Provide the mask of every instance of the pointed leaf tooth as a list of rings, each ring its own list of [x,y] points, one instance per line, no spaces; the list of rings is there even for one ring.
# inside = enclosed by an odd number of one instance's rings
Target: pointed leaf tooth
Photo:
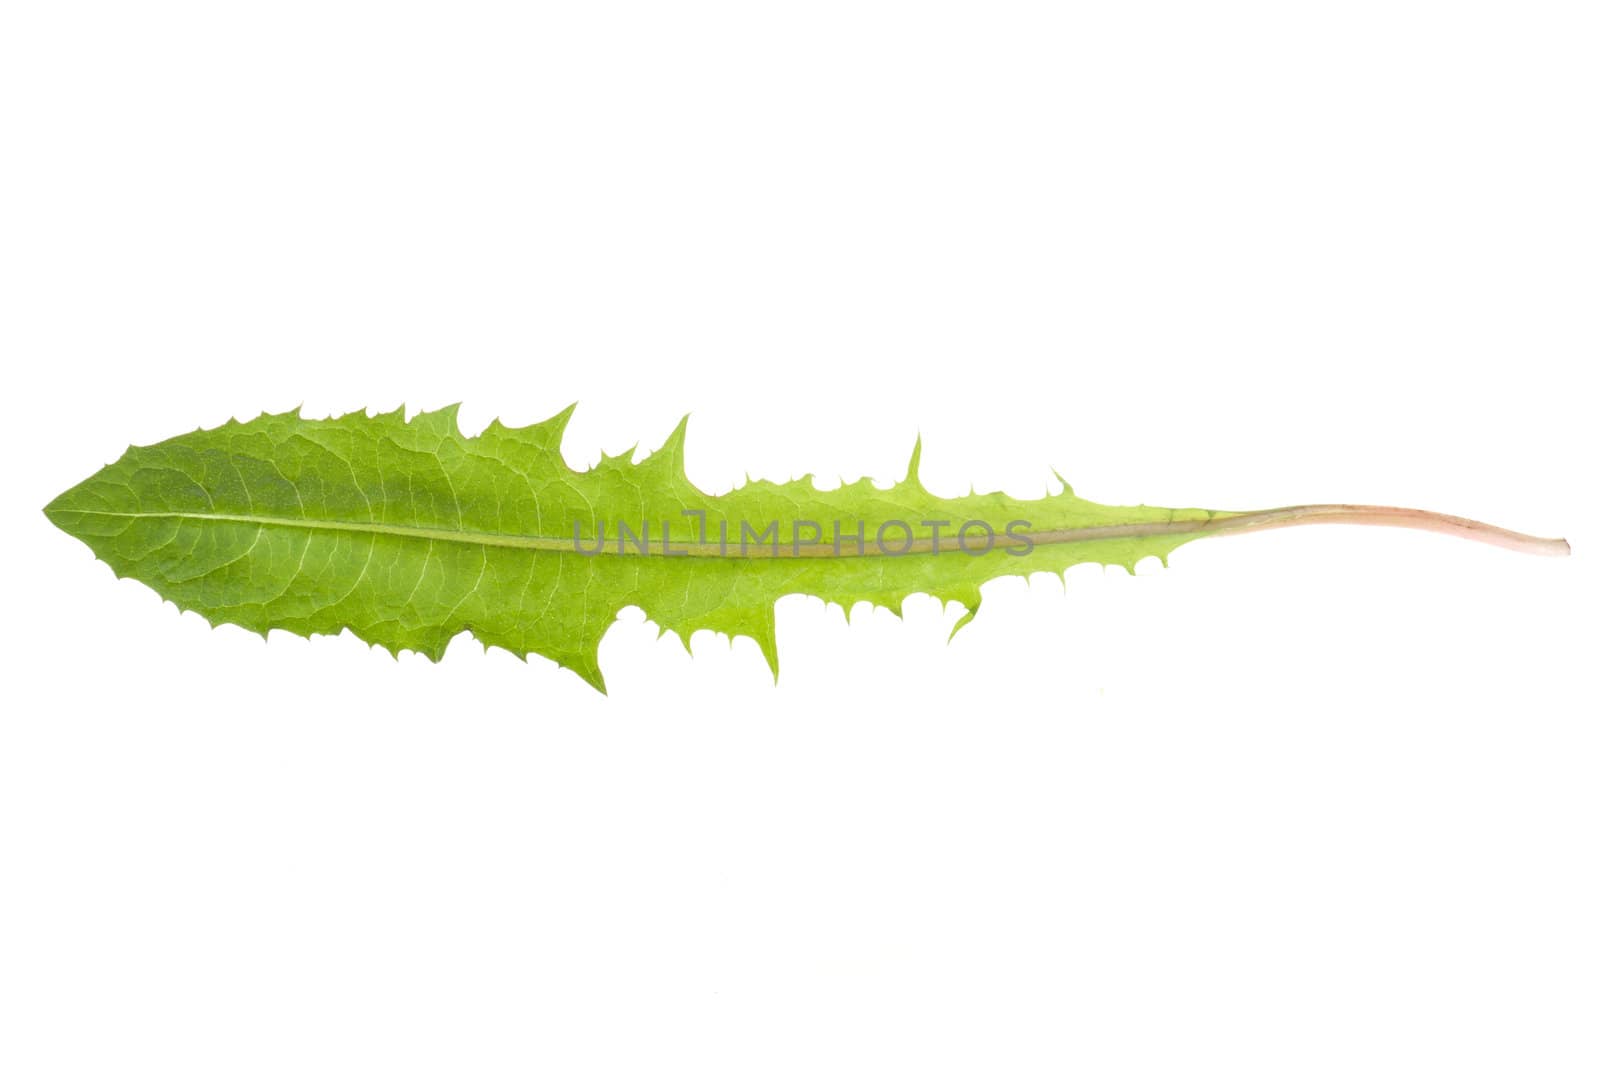
[[[661,469],[673,476],[681,477],[685,476],[685,442],[689,416],[685,414],[659,447],[641,462],[652,470]]]
[[[920,464],[923,445],[922,435],[918,432],[909,461],[905,482],[917,488],[922,488],[920,477]]]

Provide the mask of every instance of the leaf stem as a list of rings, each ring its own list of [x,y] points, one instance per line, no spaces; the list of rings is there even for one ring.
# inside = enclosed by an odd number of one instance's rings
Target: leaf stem
[[[1234,534],[1304,525],[1336,524],[1399,527],[1445,534],[1534,555],[1549,556],[1570,556],[1570,544],[1563,538],[1542,538],[1454,515],[1416,509],[1381,506],[1337,504],[1295,506],[1248,512],[1220,518],[1202,526],[1218,534]]]

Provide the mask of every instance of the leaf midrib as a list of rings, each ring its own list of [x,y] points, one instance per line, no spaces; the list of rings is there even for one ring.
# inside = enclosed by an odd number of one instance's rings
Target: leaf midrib
[[[571,538],[518,535],[401,524],[202,512],[126,512],[71,508],[50,509],[53,515],[72,514],[133,520],[191,520],[360,534],[369,534],[534,551],[580,553],[579,544]],[[785,542],[745,544],[743,552],[736,544],[672,542],[670,554],[658,539],[651,539],[645,552],[631,542],[623,542],[627,549],[619,553],[610,541],[599,555],[659,558],[729,558],[733,559],[898,557],[909,555],[935,555],[967,551],[956,536],[947,535],[911,540],[902,551],[900,541],[884,547],[869,539],[857,549],[837,551],[835,543],[799,544]],[[1078,527],[1026,531],[1034,545],[1221,532],[1223,519],[1209,519]],[[591,542],[580,554],[596,556]],[[999,546],[985,551],[1005,551]]]
[[[1234,534],[1303,525],[1336,524],[1400,527],[1443,533],[1532,554],[1570,555],[1570,547],[1564,539],[1537,537],[1458,516],[1422,510],[1381,506],[1336,504],[1295,506],[1238,513],[1214,512],[1206,519],[1029,530],[1026,534],[1035,546],[1176,536]],[[46,510],[51,515],[77,514],[112,518],[193,520],[380,535],[513,549],[597,555],[571,539],[368,522],[194,512],[124,512],[63,508]],[[645,551],[632,544],[619,553],[606,548],[598,555],[659,558],[791,559],[889,557],[948,554],[966,550],[955,536],[938,536],[885,547],[869,540],[856,551],[841,552],[834,543],[800,544],[781,542],[743,546],[742,551],[716,543],[673,543],[671,552],[654,539]]]

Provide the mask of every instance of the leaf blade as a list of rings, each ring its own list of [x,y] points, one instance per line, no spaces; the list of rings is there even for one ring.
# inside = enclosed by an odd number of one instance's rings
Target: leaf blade
[[[436,661],[454,635],[468,629],[487,645],[549,658],[604,692],[598,644],[621,608],[632,605],[681,638],[703,629],[752,637],[777,677],[774,605],[783,596],[802,593],[848,608],[861,601],[897,610],[907,596],[922,592],[969,608],[956,630],[976,616],[983,583],[1000,576],[1056,572],[1086,560],[1132,569],[1145,556],[1161,557],[1195,538],[1300,521],[1346,521],[1342,516],[1282,516],[1096,504],[1070,491],[1026,501],[995,493],[951,499],[934,496],[920,484],[920,438],[902,482],[882,490],[863,480],[825,491],[804,482],[754,481],[720,496],[703,493],[688,480],[683,464],[687,417],[648,458],[608,457],[589,471],[574,471],[561,457],[560,442],[573,408],[521,429],[494,422],[476,438],[460,434],[454,406],[406,418],[403,411],[307,421],[296,412],[262,416],[136,448],[50,502],[45,513],[59,528],[85,542],[116,574],[141,581],[185,609],[257,632],[351,633],[391,651],[412,650]],[[971,552],[970,530],[988,550]],[[772,535],[750,546],[744,532]]]

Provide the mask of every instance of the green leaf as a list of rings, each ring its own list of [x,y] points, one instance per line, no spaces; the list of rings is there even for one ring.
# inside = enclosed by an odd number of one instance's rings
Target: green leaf
[[[886,490],[863,480],[824,492],[806,481],[754,481],[723,495],[706,494],[689,482],[682,462],[687,419],[645,460],[610,456],[588,472],[570,469],[558,448],[572,409],[525,429],[492,424],[476,438],[461,435],[453,406],[406,420],[403,411],[306,421],[295,411],[188,433],[149,447],[136,447],[46,506],[51,522],[84,542],[120,576],[136,578],[182,608],[262,634],[276,628],[303,635],[350,631],[368,642],[437,659],[455,634],[468,629],[484,644],[547,657],[604,691],[597,646],[622,607],[633,605],[681,640],[702,629],[753,637],[777,677],[774,604],[786,594],[807,594],[847,607],[863,601],[897,612],[906,597],[921,592],[970,608],[955,629],[975,617],[982,583],[1001,576],[1056,572],[1087,560],[1127,568],[1201,537],[1312,522],[1355,522],[1436,529],[1537,553],[1565,553],[1566,545],[1428,512],[1335,505],[1244,513],[1101,505],[1077,497],[1068,486],[1040,500],[1021,500],[997,493],[947,499],[930,494],[918,480],[919,441],[905,480]]]

